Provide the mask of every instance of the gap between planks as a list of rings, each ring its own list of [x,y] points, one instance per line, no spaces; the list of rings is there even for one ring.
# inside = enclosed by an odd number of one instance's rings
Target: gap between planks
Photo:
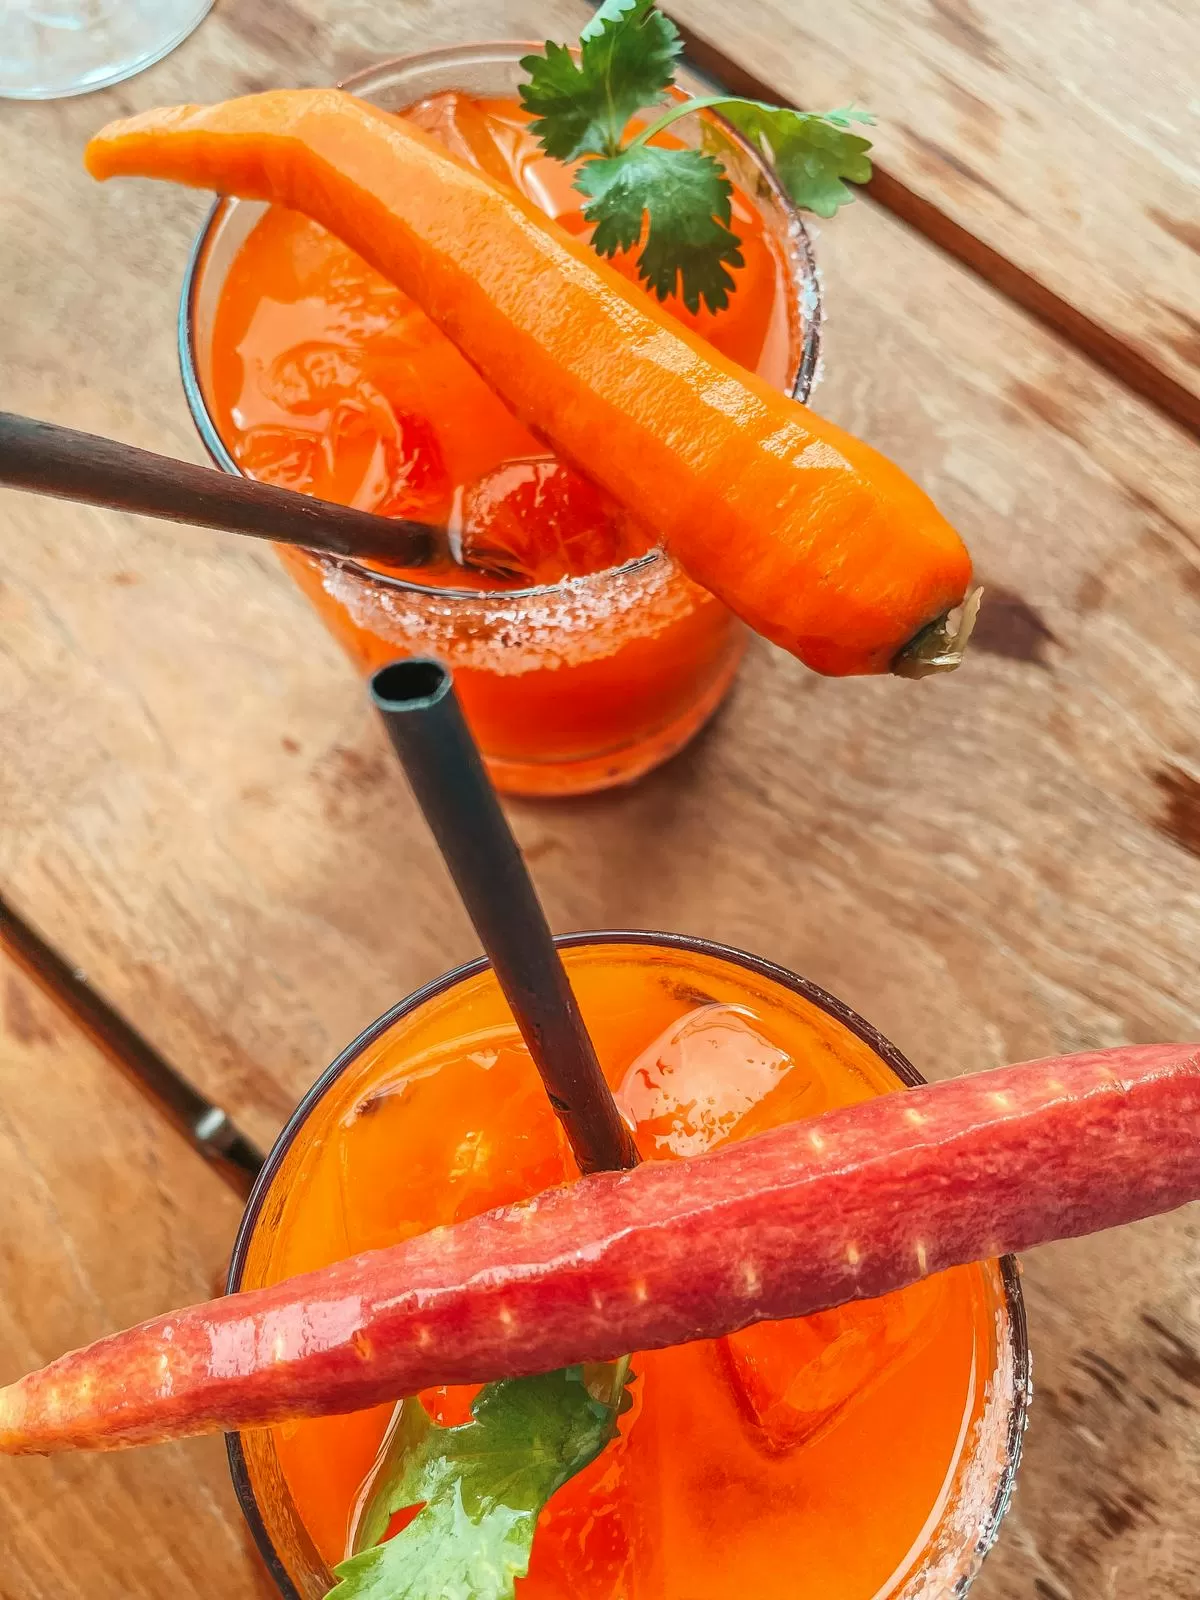
[[[1200,396],[1193,394],[1142,354],[1060,296],[886,170],[875,165],[873,178],[863,188],[872,200],[948,256],[965,266],[990,287],[1196,438],[1200,438]],[[675,16],[671,17],[686,43],[685,65],[734,95],[804,110]],[[670,4],[660,9],[671,15]]]
[[[153,1108],[169,1121],[195,1150],[245,1200],[265,1160],[261,1151],[246,1137],[222,1108],[210,1101],[89,983],[84,973],[73,966],[0,896],[0,946],[73,1020],[112,1062],[141,1090]]]

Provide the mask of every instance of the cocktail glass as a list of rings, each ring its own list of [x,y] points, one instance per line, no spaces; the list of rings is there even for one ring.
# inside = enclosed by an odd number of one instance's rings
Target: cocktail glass
[[[212,0],[4,0],[0,7],[0,98],[51,99],[84,93],[118,83],[161,59],[189,35],[211,8]]]
[[[406,653],[435,655],[452,667],[467,716],[497,785],[508,793],[540,795],[585,793],[632,781],[680,749],[712,715],[731,684],[744,649],[744,628],[723,605],[689,579],[661,550],[608,571],[515,591],[495,592],[427,586],[346,561],[334,562],[298,551],[284,553],[285,563],[328,627],[365,674]],[[736,183],[759,207],[767,232],[788,266],[788,387],[799,401],[810,396],[819,363],[820,298],[816,270],[804,225],[767,164],[732,128],[711,116],[703,126]],[[234,474],[240,470],[215,423],[209,380],[214,323],[227,273],[265,207],[224,198],[216,203],[197,241],[184,279],[178,343],[186,396],[201,437],[215,464]],[[482,96],[513,95],[522,76],[518,60],[539,46],[516,42],[449,47],[389,62],[347,80],[343,87],[390,110],[401,110],[440,90],[459,89]],[[683,135],[694,118],[675,125]]]
[[[477,960],[420,989],[373,1023],[319,1078],[279,1138],[250,1199],[233,1257],[229,1291],[262,1287],[313,1264],[307,1231],[324,1230],[318,1253],[349,1254],[387,1240],[361,1234],[361,1222],[337,1212],[349,1171],[342,1129],[377,1127],[381,1182],[399,1166],[400,1181],[414,1181],[378,1116],[383,1099],[433,1077],[449,1049],[494,1072],[497,1028],[511,1022],[489,967]],[[676,1006],[725,1008],[722,1020],[752,1018],[763,1035],[736,1069],[758,1084],[777,1067],[785,1038],[795,1061],[811,1065],[817,1096],[830,1060],[862,1085],[857,1097],[923,1081],[898,1050],[847,1007],[805,979],[762,959],[703,940],[660,933],[603,932],[569,935],[557,941],[607,1071],[642,1085],[645,1041],[630,1032],[631,996],[666,993]],[[901,1551],[876,1558],[887,1568],[866,1588],[837,1588],[836,1600],[961,1600],[995,1538],[1014,1486],[1029,1396],[1029,1353],[1016,1263],[1010,1258],[961,1271],[979,1274],[966,1318],[970,1347],[966,1405],[956,1390],[941,1425],[948,1446],[919,1506],[908,1504]],[[916,1456],[937,1404],[941,1352],[917,1348],[909,1368],[891,1374],[891,1397],[868,1429],[850,1413],[832,1455],[810,1459],[814,1484],[827,1491],[831,1460],[847,1469],[829,1504],[849,1507],[861,1526],[837,1528],[835,1512],[825,1511],[829,1535],[859,1551],[900,1484],[923,1471]],[[318,1600],[333,1584],[328,1530],[316,1535],[306,1526],[288,1475],[300,1435],[285,1428],[229,1436],[236,1490],[258,1546],[285,1600]],[[438,1137],[467,1172],[489,1140],[484,1126],[457,1144],[457,1130],[414,1128],[423,1183],[434,1181],[422,1164]],[[639,1479],[639,1516],[653,1516],[645,1502],[668,1495],[673,1469],[660,1448],[653,1470]],[[717,1511],[702,1543],[714,1571],[723,1557],[718,1543],[740,1519]],[[327,1432],[312,1445],[322,1466],[340,1446]],[[529,1107],[546,1114],[531,1063],[527,1065]],[[636,1593],[668,1600],[647,1576],[634,1572]],[[828,1400],[832,1373],[818,1362],[813,1387]],[[779,1454],[778,1441],[761,1453],[764,1488]],[[711,1102],[718,1120],[738,1104],[737,1081],[731,1098]],[[786,1573],[793,1554],[781,1547],[770,1556]],[[711,1058],[700,1052],[698,1070],[711,1082]],[[894,1439],[877,1419],[896,1415]],[[687,1492],[660,1521],[668,1528]],[[692,1140],[708,1115],[693,1113]],[[353,1425],[384,1428],[364,1413]],[[407,1099],[388,1115],[412,1116]],[[727,1478],[713,1502],[733,1492]],[[800,1504],[807,1490],[785,1490]]]

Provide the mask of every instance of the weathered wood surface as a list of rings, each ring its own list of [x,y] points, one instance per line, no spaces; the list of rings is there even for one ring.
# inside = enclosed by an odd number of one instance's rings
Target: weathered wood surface
[[[813,110],[854,102],[876,111],[881,196],[1050,317],[1200,430],[1200,103],[1196,96],[1196,63],[1200,58],[1200,9],[1182,0],[903,0],[762,0],[732,7],[719,0],[673,0],[665,9],[732,62]]]
[[[1200,1541],[1194,1509],[1200,1478],[1200,1320],[1200,1217],[1195,1206],[1171,1217],[1155,1219],[1118,1232],[1031,1252],[1023,1262],[1034,1352],[1034,1401],[1017,1495],[999,1542],[972,1593],[972,1600],[1193,1600],[1200,1586]]]
[[[222,1278],[238,1217],[238,1202],[78,1030],[5,955],[0,954],[0,1172],[3,1176],[3,1222],[0,1228],[0,1382],[116,1328],[213,1291]],[[0,1460],[0,1596],[34,1600],[97,1600],[101,1595],[146,1600],[182,1595],[249,1598],[264,1592],[232,1491],[220,1439],[102,1458]]]
[[[765,648],[755,651],[734,701],[701,743],[634,791],[586,801],[511,808],[556,926],[678,927],[751,947],[810,974],[860,1008],[934,1074],[1083,1045],[1200,1034],[1194,951],[1200,918],[1200,576],[1197,454],[1167,422],[895,220],[862,202],[821,231],[830,316],[821,408],[901,460],[964,529],[991,593],[976,651],[954,680],[827,683]],[[473,940],[352,674],[266,552],[211,535],[9,496],[0,499],[0,886],[174,1061],[260,1140],[269,1140],[308,1081],[359,1027],[414,984],[475,951]],[[566,6],[490,3],[403,7],[226,0],[178,56],[112,94],[49,108],[4,108],[0,252],[0,389],[6,405],[199,458],[173,368],[174,296],[203,198],[137,184],[93,189],[76,166],[84,135],[106,116],[159,101],[219,96],[281,79],[316,82],[388,53],[470,36],[569,34],[580,13]],[[1047,1403],[1034,1418],[1028,1474],[1011,1536],[977,1591],[985,1599],[1193,1595],[1200,1584],[1200,1534],[1182,1509],[1200,1488],[1186,1407],[1162,1408],[1162,1445],[1144,1444],[1118,1409],[1062,1413]],[[1040,1374],[1065,1396],[1080,1347],[1139,1373],[1172,1345],[1139,1318],[1151,1315],[1190,1349],[1200,1344],[1194,1223],[1187,1218],[1145,1230],[1048,1255],[1030,1273]],[[1086,1536],[1119,1473],[1160,1510],[1107,1541]]]

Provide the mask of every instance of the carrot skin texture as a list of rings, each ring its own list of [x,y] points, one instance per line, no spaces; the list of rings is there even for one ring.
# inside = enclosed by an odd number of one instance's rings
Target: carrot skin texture
[[[88,146],[86,161],[94,176],[154,176],[290,206],[322,223],[414,298],[522,420],[661,534],[689,575],[723,599],[756,630],[829,676],[886,672],[901,648],[926,625],[962,601],[970,583],[971,563],[959,536],[914,483],[876,452],[721,356],[520,195],[458,162],[424,133],[337,90],[276,91],[210,107],[185,106],[148,113],[104,128]]]
[[[729,1333],[754,1321],[796,1316],[885,1293],[951,1266],[1129,1222],[1200,1198],[1200,1046],[1132,1047],[1032,1063],[897,1093],[774,1130],[697,1158],[608,1173],[277,1285],[173,1313],[74,1353],[0,1392],[0,1453],[110,1448],[374,1405],[435,1384],[489,1381]]]

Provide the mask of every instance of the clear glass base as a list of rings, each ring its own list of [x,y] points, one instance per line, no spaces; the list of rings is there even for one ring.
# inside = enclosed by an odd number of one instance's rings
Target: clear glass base
[[[213,0],[0,0],[0,98],[49,99],[80,94],[110,86],[157,62],[190,34],[211,8]]]

